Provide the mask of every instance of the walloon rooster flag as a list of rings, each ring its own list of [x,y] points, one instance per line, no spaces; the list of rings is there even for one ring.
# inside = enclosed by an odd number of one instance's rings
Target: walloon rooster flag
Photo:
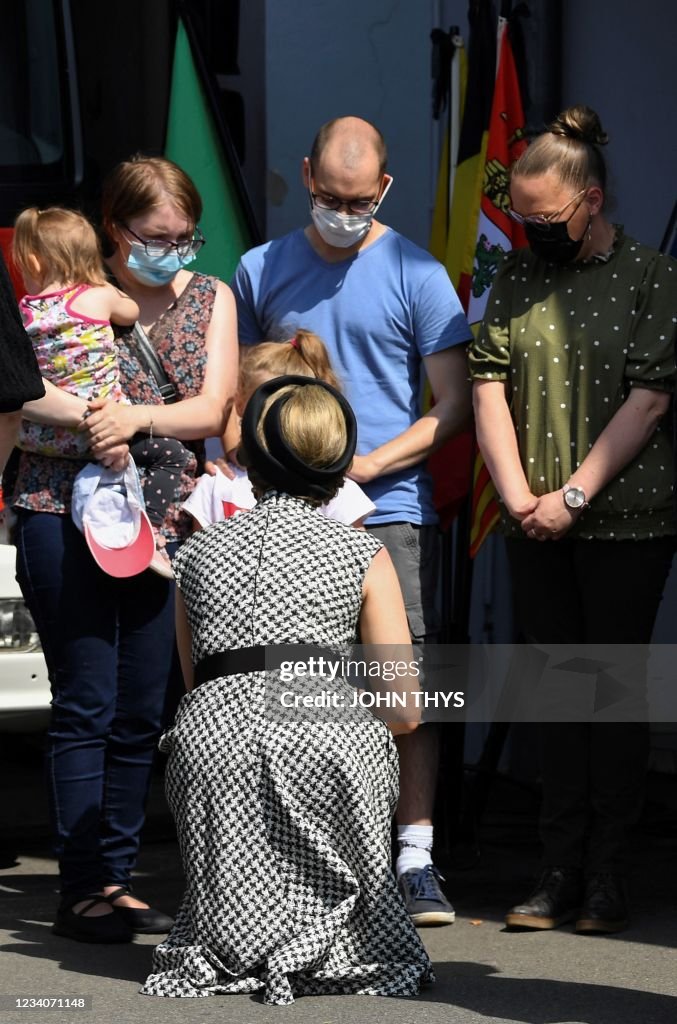
[[[482,320],[493,278],[503,253],[526,243],[523,229],[509,218],[509,177],[512,164],[526,147],[523,110],[507,18],[499,17],[497,34],[491,0],[471,0],[469,11],[470,32],[465,100],[448,226],[444,262],[473,328]],[[473,558],[500,517],[494,489],[481,455],[477,451],[473,467],[470,553]],[[432,473],[438,477],[449,473],[449,456],[443,449],[432,458]]]

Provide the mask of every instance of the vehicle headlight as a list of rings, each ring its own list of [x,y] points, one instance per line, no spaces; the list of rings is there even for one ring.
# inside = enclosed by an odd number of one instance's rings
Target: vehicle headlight
[[[39,637],[34,622],[23,600],[19,598],[0,598],[0,651],[27,652],[41,651]]]

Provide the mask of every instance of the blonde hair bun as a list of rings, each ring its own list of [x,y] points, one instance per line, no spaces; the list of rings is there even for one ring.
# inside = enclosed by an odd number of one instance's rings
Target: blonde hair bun
[[[603,129],[599,116],[593,109],[585,105],[575,105],[561,112],[548,127],[548,131],[554,134],[577,140],[590,145],[604,146],[609,142],[608,135]]]

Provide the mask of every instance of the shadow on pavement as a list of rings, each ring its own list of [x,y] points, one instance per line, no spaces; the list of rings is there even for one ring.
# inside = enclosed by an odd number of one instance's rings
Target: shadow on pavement
[[[0,952],[48,960],[58,964],[60,970],[79,976],[86,975],[98,976],[109,980],[122,980],[142,984],[150,970],[153,946],[140,944],[100,945],[74,942],[51,934],[51,924],[36,924],[20,922],[19,928],[15,922],[9,938],[18,940],[0,945]]]
[[[677,998],[648,992],[602,985],[556,981],[534,977],[514,978],[498,973],[491,965],[447,962],[434,964],[438,983],[416,1000],[462,1008],[481,1015],[489,1020],[503,1020],[536,1024],[561,1024],[568,1021],[577,1024],[626,1024],[630,1022],[644,1022],[648,1024],[670,1024],[677,1019]]]

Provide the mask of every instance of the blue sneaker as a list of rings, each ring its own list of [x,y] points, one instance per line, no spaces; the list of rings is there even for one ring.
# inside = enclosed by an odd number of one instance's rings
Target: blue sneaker
[[[404,901],[407,912],[416,926],[449,925],[455,922],[455,911],[440,888],[439,882],[445,879],[432,863],[423,868],[406,870],[398,879],[398,886]]]

